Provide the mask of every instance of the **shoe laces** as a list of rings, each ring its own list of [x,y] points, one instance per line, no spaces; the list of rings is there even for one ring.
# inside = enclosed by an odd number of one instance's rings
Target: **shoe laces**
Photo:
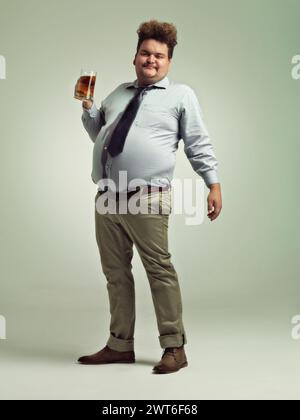
[[[175,357],[175,351],[183,347],[183,346],[179,347],[173,347],[165,348],[163,353],[163,357],[166,353],[170,353],[174,355]]]

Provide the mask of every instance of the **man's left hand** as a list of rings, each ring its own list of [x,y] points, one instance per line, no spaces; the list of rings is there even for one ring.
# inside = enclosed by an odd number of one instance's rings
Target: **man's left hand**
[[[209,186],[210,190],[210,194],[209,192],[207,199],[208,207],[208,213],[207,215],[210,219],[212,221],[217,218],[221,210],[222,206],[222,201],[220,183],[215,183],[217,184],[212,184]]]

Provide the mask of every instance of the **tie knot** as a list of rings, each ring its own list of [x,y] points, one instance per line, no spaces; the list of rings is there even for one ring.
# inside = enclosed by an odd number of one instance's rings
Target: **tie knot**
[[[140,86],[142,87],[138,87],[137,89],[139,93],[143,91],[154,89],[156,86]]]

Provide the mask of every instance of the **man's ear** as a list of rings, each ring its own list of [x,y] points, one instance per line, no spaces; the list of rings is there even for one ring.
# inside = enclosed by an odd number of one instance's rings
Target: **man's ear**
[[[137,54],[135,54],[133,62],[133,65],[135,65],[136,55]]]

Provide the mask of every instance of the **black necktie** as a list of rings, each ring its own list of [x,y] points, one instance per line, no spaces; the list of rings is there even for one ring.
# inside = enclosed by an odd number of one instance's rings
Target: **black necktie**
[[[138,87],[135,95],[128,104],[124,111],[122,116],[116,126],[111,136],[110,142],[108,147],[108,151],[112,157],[114,157],[121,153],[123,150],[126,138],[133,121],[137,113],[139,107],[142,100],[142,96],[144,91],[152,89],[157,86],[151,86],[143,87]]]

